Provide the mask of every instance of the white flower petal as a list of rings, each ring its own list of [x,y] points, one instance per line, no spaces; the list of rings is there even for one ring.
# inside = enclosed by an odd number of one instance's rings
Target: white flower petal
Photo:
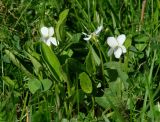
[[[54,32],[54,28],[53,27],[49,27],[48,29],[48,33],[49,37],[53,36]]]
[[[123,34],[122,34],[118,36],[117,39],[117,40],[120,45],[124,45],[123,44],[126,39],[126,36]]]
[[[49,39],[45,42],[49,47],[51,45],[51,41]]]
[[[112,48],[110,48],[108,52],[108,56],[111,56],[113,53],[114,49]]]
[[[115,51],[114,49],[114,54],[116,58],[120,58],[120,57],[122,53],[122,50],[119,46]]]
[[[87,36],[87,34],[83,32],[81,33],[86,36]]]
[[[125,46],[122,45],[121,48],[123,53],[126,53],[127,51],[125,47]]]
[[[83,38],[84,40],[89,41],[91,39],[91,35],[87,35],[87,37]]]
[[[118,43],[117,40],[113,37],[108,37],[107,39],[107,43],[110,47],[115,48],[117,45],[118,47]]]
[[[51,37],[46,41],[48,41],[53,44],[53,45],[58,46],[59,42],[55,39],[57,38]]]
[[[100,25],[94,33],[97,35],[100,33],[103,28],[102,24],[101,27]]]
[[[46,27],[42,27],[40,31],[41,31],[42,36],[45,38],[49,36],[48,33],[48,28]]]

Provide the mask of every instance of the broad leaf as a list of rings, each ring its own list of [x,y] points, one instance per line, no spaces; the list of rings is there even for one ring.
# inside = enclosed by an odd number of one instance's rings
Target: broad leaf
[[[147,44],[143,43],[145,44],[135,44],[135,47],[140,51],[142,51],[146,48]]]
[[[112,109],[110,108],[114,109],[115,106],[119,106],[119,108],[122,107],[118,105],[123,103],[122,102],[128,98],[126,95],[126,91],[125,93],[124,88],[125,87],[123,82],[118,78],[115,82],[113,82],[109,83],[109,88],[106,88],[104,92],[104,95],[101,97],[96,97],[95,99],[96,103],[97,103],[101,106],[106,109]]]
[[[48,79],[45,79],[41,80],[41,82],[43,86],[43,91],[45,91],[49,90],[52,84],[52,82]]]
[[[131,38],[127,38],[124,44],[127,49],[131,46],[132,42]]]
[[[106,109],[107,108],[110,106],[108,100],[106,96],[101,96],[103,97],[95,97],[95,99],[96,103],[100,105],[101,106]]]
[[[31,93],[34,94],[37,90],[41,89],[41,81],[40,81],[36,79],[32,79],[28,81],[28,87]]]
[[[142,34],[139,35],[133,39],[135,40],[133,41],[140,43],[147,43],[149,41],[149,37],[146,35],[140,35]]]
[[[125,81],[129,78],[128,77],[127,73],[121,70],[122,69],[117,69],[118,74],[122,81],[127,82]]]
[[[80,74],[79,77],[80,81],[80,85],[82,89],[85,93],[91,93],[92,91],[92,83],[88,75],[84,72]]]
[[[6,84],[12,87],[14,87],[15,83],[14,81],[10,79],[11,78],[7,76],[3,76],[2,79],[5,83]]]
[[[107,68],[114,70],[117,70],[118,74],[118,75],[121,79],[122,81],[126,82],[126,81],[128,78],[128,76],[126,72],[124,72],[125,70],[125,65],[122,63],[111,61],[113,62],[109,62],[104,65],[106,69]],[[114,74],[113,71],[112,73]]]

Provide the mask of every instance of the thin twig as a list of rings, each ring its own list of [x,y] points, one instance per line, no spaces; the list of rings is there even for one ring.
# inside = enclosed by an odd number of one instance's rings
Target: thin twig
[[[141,21],[140,19],[141,25],[144,21],[144,16],[146,4],[146,0],[143,0],[141,13]]]
[[[146,4],[146,0],[143,0],[141,13],[141,18],[140,22],[139,31],[141,31],[141,27],[144,21],[144,16]]]

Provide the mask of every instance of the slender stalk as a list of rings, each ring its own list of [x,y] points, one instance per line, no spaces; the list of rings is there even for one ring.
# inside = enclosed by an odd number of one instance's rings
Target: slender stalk
[[[101,62],[102,74],[103,79],[102,77],[103,80],[104,78],[104,69],[103,60],[100,48],[100,46],[97,42],[99,41],[97,39],[93,38],[93,41],[95,42],[93,42],[98,50],[100,56]]]
[[[4,68],[3,61],[2,59],[1,61],[1,69],[2,75],[1,75],[3,78],[4,74]],[[1,60],[2,58],[3,57],[2,48],[2,40],[1,43],[1,48],[0,46],[1,50]],[[4,95],[4,86],[5,88],[4,79],[3,82],[3,88],[2,92]]]
[[[149,89],[148,88],[149,92],[149,101],[151,112],[152,117],[151,115],[152,118],[152,122],[154,122],[154,115],[153,104],[153,100],[152,87],[153,86],[152,83],[152,75],[155,61],[156,55],[156,49],[154,52],[153,60],[152,58],[152,63],[149,76],[148,79],[149,84],[148,82],[149,87],[148,85]]]
[[[94,97],[92,95],[92,117],[94,117],[95,113],[94,109],[95,103]]]
[[[142,25],[144,21],[144,16],[146,5],[146,0],[143,0],[142,5],[141,16],[141,20],[140,21]]]
[[[78,86],[78,82],[77,84],[77,91],[76,89],[77,93],[77,100],[78,112],[78,116],[79,114],[79,110],[80,112],[79,105],[79,93]]]
[[[28,96],[28,92],[27,91],[25,98],[23,107],[20,119],[20,122],[22,122],[23,118],[23,115],[25,111],[26,107],[27,100]]]
[[[139,31],[141,31],[141,28],[144,22],[144,16],[146,5],[146,0],[143,0],[142,4],[141,15],[140,23],[139,27]]]
[[[146,112],[146,106],[148,94],[148,90],[146,88],[145,96],[143,104],[143,107],[141,113],[141,122],[145,121],[144,120],[145,110]]]
[[[89,22],[91,22],[90,16],[91,18],[90,13],[90,0],[87,0],[88,10],[88,14],[89,18],[88,16]]]
[[[60,102],[59,93],[59,89],[57,84],[55,84],[55,88],[56,102],[56,113],[58,113],[58,119],[60,122],[62,115],[60,109]]]
[[[152,22],[154,18],[153,17],[154,13],[153,6],[153,0],[151,2],[152,15],[151,14],[152,18]]]
[[[28,8],[31,4],[32,0],[30,0],[30,1],[26,6],[21,13],[20,17],[19,17],[14,26],[14,28],[17,26],[20,20],[23,16]]]
[[[28,107],[26,107],[26,122],[30,122],[29,119],[29,114]]]
[[[156,55],[156,49],[154,52],[154,56],[153,57],[151,66],[149,75],[147,81],[146,86],[146,90],[143,106],[141,116],[141,121],[145,120],[144,119],[145,111],[146,111],[148,107],[147,106],[147,100],[149,96],[149,104],[151,112],[152,122],[154,122],[154,118],[153,103],[153,98],[154,96],[152,94],[152,90],[151,92],[152,88],[152,83],[151,85],[152,81],[152,77],[153,69],[155,61]]]

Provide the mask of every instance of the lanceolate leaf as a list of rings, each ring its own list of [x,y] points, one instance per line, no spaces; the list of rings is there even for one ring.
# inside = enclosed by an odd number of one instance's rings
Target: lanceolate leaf
[[[42,66],[40,63],[41,62],[37,62],[39,61],[34,57],[28,53],[27,54],[31,61],[34,67],[34,70],[37,75],[38,75],[40,70]]]
[[[95,61],[93,57],[92,50],[90,50],[87,56],[85,61],[86,65],[86,69],[89,74],[91,74],[95,73],[96,70]]]
[[[7,76],[3,76],[2,79],[8,86],[14,87],[15,83],[14,81],[10,79],[11,78]]]
[[[6,55],[8,56],[13,63],[15,65],[20,69],[29,77],[33,77],[33,75],[25,68],[15,56],[11,51],[7,50],[5,50]]]
[[[66,20],[69,10],[70,9],[65,9],[64,12],[63,10],[59,16],[59,19],[57,24],[56,27],[56,31],[55,29],[56,33],[57,40],[61,41],[62,39],[62,34],[64,34],[63,31],[64,33],[64,29],[62,27]]]
[[[82,89],[85,93],[91,93],[92,91],[92,83],[88,75],[84,72],[82,72],[79,76],[80,81],[80,85]]]
[[[62,80],[61,70],[61,66],[59,61],[55,54],[54,53],[51,49],[51,48],[46,45],[46,44],[42,42],[41,45],[41,50],[42,56],[47,66],[51,72],[53,76],[57,81]]]

